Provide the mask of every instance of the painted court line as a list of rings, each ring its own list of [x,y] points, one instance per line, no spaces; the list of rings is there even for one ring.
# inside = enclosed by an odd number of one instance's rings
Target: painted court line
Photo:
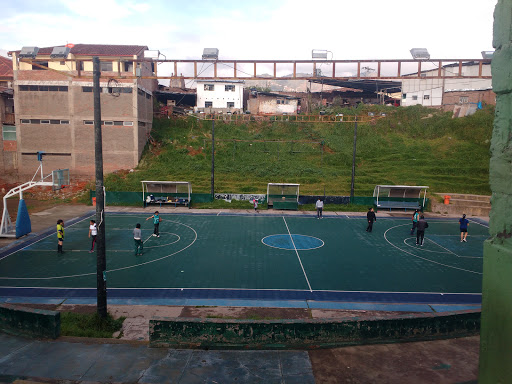
[[[287,224],[285,218],[283,217],[284,222],[285,224],[291,240],[295,251],[302,269],[306,280],[309,288],[310,292],[313,292],[310,284],[306,273],[302,263],[298,252],[294,242],[293,239],[293,238]]]
[[[444,249],[450,253],[451,253],[457,257],[462,258],[477,258],[481,259],[484,257],[470,256],[463,256],[459,255],[452,251],[442,246],[436,242],[430,239],[431,238],[425,238],[435,244],[441,248]]]

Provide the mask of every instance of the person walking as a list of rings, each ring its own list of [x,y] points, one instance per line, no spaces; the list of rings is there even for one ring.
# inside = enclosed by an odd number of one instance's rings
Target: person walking
[[[258,206],[258,201],[257,199],[253,199],[253,204],[254,210],[256,213]]]
[[[324,203],[323,202],[319,197],[315,205],[316,206],[317,214],[317,219],[322,219],[323,217],[323,213],[322,215]]]
[[[418,245],[423,246],[425,231],[426,228],[428,228],[428,224],[426,220],[425,219],[424,215],[421,215],[420,218],[417,223],[417,227],[416,245]]]
[[[159,234],[159,225],[162,220],[159,215],[159,213],[158,211],[154,211],[156,212],[151,216],[146,219],[146,221],[152,218],[153,220],[154,227],[154,231],[153,236],[160,237]]]
[[[417,208],[413,214],[412,219],[412,226],[410,234],[413,235],[414,235],[415,228],[416,229],[419,218],[419,211]]]
[[[60,219],[57,222],[57,228],[58,248],[58,253],[62,254],[64,253],[63,249],[64,233],[64,221]]]
[[[376,220],[376,216],[373,207],[370,207],[368,212],[367,215],[367,219],[368,225],[366,229],[367,232],[372,232],[373,224]]]
[[[459,220],[461,236],[460,237],[460,242],[467,242],[468,227],[469,221],[470,220],[466,219],[466,214],[463,214],[462,218],[460,219]]]
[[[90,220],[89,232],[88,237],[91,238],[92,238],[91,247],[89,253],[93,253],[97,235],[97,227],[95,221],[96,220]]]
[[[137,223],[135,229],[133,230],[133,234],[135,249],[135,255],[142,255],[143,253],[143,247],[142,234],[141,227],[140,223]]]

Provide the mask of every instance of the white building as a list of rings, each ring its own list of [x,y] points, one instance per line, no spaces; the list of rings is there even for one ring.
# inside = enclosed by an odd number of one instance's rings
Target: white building
[[[492,103],[491,97],[492,83],[492,79],[464,78],[457,78],[459,71],[459,64],[446,65],[441,68],[441,75],[447,77],[443,78],[433,78],[439,75],[439,68],[421,72],[421,79],[409,79],[405,75],[402,81],[402,106],[408,106],[420,104],[424,106],[440,107],[444,107],[451,110],[456,103],[450,94],[457,95],[457,100],[466,100],[459,97],[460,93],[470,93],[474,95],[481,94],[475,99],[478,101],[484,101],[488,103]],[[461,70],[462,76],[478,76],[480,71],[479,63],[468,62],[463,64]],[[490,64],[482,64],[481,76],[491,76],[491,68]]]
[[[235,112],[239,113],[243,112],[243,102],[244,80],[197,80],[197,98],[196,111],[203,111],[208,113],[213,112]]]

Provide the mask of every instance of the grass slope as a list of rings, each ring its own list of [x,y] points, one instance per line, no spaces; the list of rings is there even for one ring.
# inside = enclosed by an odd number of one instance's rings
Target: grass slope
[[[372,124],[358,124],[355,195],[370,197],[376,184],[428,185],[431,192],[490,194],[488,179],[489,167],[489,150],[494,114],[494,107],[487,107],[468,117],[453,119],[450,114],[418,106],[403,108],[363,105],[354,109],[340,109],[330,112],[366,116],[369,111],[377,113],[384,112],[388,115]],[[215,192],[250,193],[266,193],[267,182],[301,183],[301,194],[346,195],[350,193],[354,123],[323,124],[256,122],[245,125],[227,124],[215,122]],[[139,165],[133,172],[118,172],[107,176],[105,182],[107,189],[121,191],[140,191],[140,180],[184,180],[192,182],[194,192],[209,193],[211,176],[211,123],[189,118],[185,120],[156,120],[152,134],[155,141],[147,146]],[[324,142],[324,152],[321,144],[283,142],[279,143],[263,141],[293,141]],[[233,140],[247,140],[234,143]]]

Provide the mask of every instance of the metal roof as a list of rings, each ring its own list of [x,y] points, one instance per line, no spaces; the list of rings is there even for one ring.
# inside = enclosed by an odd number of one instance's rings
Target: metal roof
[[[334,86],[356,89],[360,89],[366,92],[375,92],[385,90],[390,93],[400,92],[402,87],[402,82],[398,81],[374,80],[367,79],[345,80],[340,80],[329,78],[321,77],[320,79],[319,77],[307,79],[310,81],[316,83]]]
[[[130,56],[142,54],[143,51],[148,49],[148,46],[128,45],[112,45],[90,44],[76,44],[71,48],[70,53],[77,56]],[[62,46],[57,46],[53,47],[48,47],[40,48],[37,55],[50,55],[55,47],[64,47]],[[21,51],[17,50],[8,53],[18,53]]]

